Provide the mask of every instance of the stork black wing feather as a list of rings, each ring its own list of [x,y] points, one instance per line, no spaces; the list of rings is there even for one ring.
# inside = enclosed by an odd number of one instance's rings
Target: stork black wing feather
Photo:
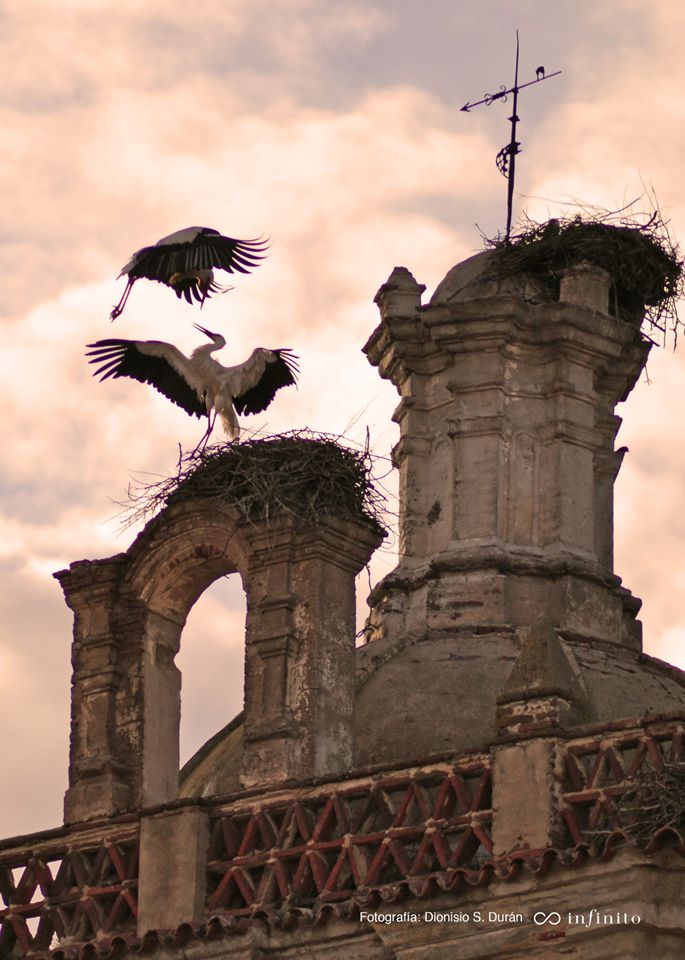
[[[224,236],[209,228],[203,228],[192,241],[157,244],[141,248],[132,256],[132,265],[126,272],[131,281],[144,278],[166,284],[174,274],[216,268],[231,272],[250,273],[264,258],[269,245],[267,239],[260,238],[244,240]]]
[[[216,258],[211,265],[229,272],[237,271],[245,274],[258,265],[265,256],[268,248],[268,241],[262,238],[256,238],[248,240],[240,240],[222,236],[213,238],[212,244],[216,253]]]
[[[234,397],[233,404],[238,414],[258,414],[267,408],[273,399],[277,390],[285,386],[296,384],[296,377],[298,372],[297,357],[290,349],[284,348],[271,351],[278,358],[271,362],[267,362],[264,372],[258,383],[240,396]]]
[[[140,346],[134,341],[114,339],[106,339],[88,345],[87,357],[92,357],[88,363],[100,365],[94,372],[94,376],[100,375],[101,381],[111,377],[128,377],[150,385],[189,414],[199,417],[207,416],[207,408],[184,378],[166,358],[144,352],[144,343]]]
[[[163,269],[163,262],[159,255],[159,251],[154,255],[156,249],[153,245],[139,249],[133,256],[134,262],[127,272],[128,276],[132,280],[143,278],[162,281],[160,273]]]

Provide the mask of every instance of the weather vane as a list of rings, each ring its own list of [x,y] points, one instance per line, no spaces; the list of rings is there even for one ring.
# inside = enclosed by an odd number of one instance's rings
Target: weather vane
[[[518,81],[519,57],[519,34],[516,30],[516,55],[514,85],[507,89],[503,84],[499,91],[493,94],[486,94],[484,98],[474,103],[467,103],[460,109],[465,112],[469,112],[471,108],[484,104],[490,105],[497,100],[507,102],[508,96],[513,93],[513,105],[512,114],[509,118],[511,125],[511,138],[509,143],[498,152],[496,159],[496,165],[508,182],[507,207],[507,222],[505,238],[505,242],[509,244],[511,228],[516,156],[520,151],[521,145],[516,139],[516,128],[519,118],[517,114],[518,96],[520,90],[561,74],[561,70],[546,75],[544,66],[539,66],[536,70],[536,79],[520,85]]]

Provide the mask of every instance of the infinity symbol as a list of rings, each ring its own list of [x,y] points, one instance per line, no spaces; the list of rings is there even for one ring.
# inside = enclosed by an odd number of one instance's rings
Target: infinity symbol
[[[546,914],[540,910],[533,915],[533,922],[537,925],[549,924],[555,926],[559,925],[561,922],[561,916],[559,912],[554,911]]]

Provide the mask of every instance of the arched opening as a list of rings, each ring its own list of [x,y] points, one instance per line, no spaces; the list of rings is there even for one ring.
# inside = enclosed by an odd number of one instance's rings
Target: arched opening
[[[130,551],[132,563],[125,579],[148,612],[143,619],[141,688],[143,693],[140,712],[140,796],[142,803],[164,802],[177,796],[179,791],[182,668],[187,655],[192,658],[191,634],[187,630],[189,618],[192,630],[197,618],[191,616],[198,601],[215,584],[230,581],[234,598],[243,595],[239,617],[233,617],[234,643],[245,649],[244,583],[248,565],[247,556],[248,544],[237,513],[226,505],[219,506],[210,500],[192,499],[175,504],[159,515],[157,527],[153,522]],[[199,606],[200,628],[203,620],[203,604]],[[214,663],[215,676],[221,680],[220,669]],[[243,687],[241,670],[238,688]],[[209,592],[209,608],[214,594]],[[218,709],[224,705],[220,695]],[[213,588],[221,593],[221,586]]]
[[[180,752],[181,769],[211,737],[243,710],[244,682],[246,598],[239,574],[220,576],[203,592],[191,609],[183,629],[180,649],[175,659],[176,665],[182,674],[181,697]]]

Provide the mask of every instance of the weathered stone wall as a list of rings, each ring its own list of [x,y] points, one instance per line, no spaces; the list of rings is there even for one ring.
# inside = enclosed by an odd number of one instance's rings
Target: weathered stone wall
[[[248,607],[246,649],[246,693],[242,783],[247,788],[288,780],[299,780],[351,769],[353,762],[355,615],[354,579],[382,538],[371,528],[327,517],[316,527],[304,528],[292,520],[251,531],[251,554],[248,572]]]
[[[404,268],[397,268],[377,295],[382,322],[365,347],[370,360],[396,387],[402,399],[395,414],[402,436],[393,454],[400,472],[400,564],[373,592],[369,639],[421,630],[438,631],[454,627],[528,626],[541,611],[567,636],[639,647],[638,602],[622,587],[612,568],[613,482],[624,452],[613,450],[619,422],[612,410],[634,385],[649,350],[636,327],[607,315],[609,275],[595,268],[572,269],[562,280],[560,302],[535,304],[494,280],[474,285],[473,271],[486,269],[487,254],[452,270],[427,306],[420,305],[421,288]]]
[[[287,519],[248,524],[233,508],[208,500],[175,503],[152,521],[127,553],[102,561],[80,561],[57,575],[75,615],[73,658],[74,664],[69,788],[64,805],[67,822],[99,817],[170,800],[178,796],[180,699],[181,676],[174,663],[186,617],[198,596],[216,577],[238,571],[247,592],[246,713],[243,758],[243,783],[250,786],[346,771],[352,763],[355,619],[354,578],[380,541],[380,533],[367,523],[324,517],[319,524],[306,526]]]

